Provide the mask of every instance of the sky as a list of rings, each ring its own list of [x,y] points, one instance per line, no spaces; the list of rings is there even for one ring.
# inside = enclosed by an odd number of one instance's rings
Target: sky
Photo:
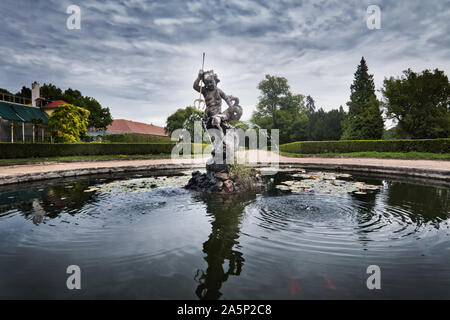
[[[201,68],[202,52],[206,53],[205,70],[215,70],[221,80],[219,86],[227,94],[239,97],[244,111],[243,120],[249,119],[258,102],[259,93],[257,86],[266,74],[287,77],[293,93],[313,96],[317,106],[329,110],[346,104],[356,68],[362,56],[366,58],[370,73],[374,75],[376,89],[381,89],[385,77],[400,76],[408,67],[417,72],[437,68],[450,75],[450,0],[332,1],[267,1],[257,0],[197,1],[93,0],[44,0],[40,1],[2,0],[0,6],[2,21],[0,32],[0,87],[16,93],[24,85],[31,86],[32,82],[51,83],[63,89],[69,88],[78,89],[85,95],[94,97],[104,106],[110,108],[113,118],[134,120],[164,126],[167,117],[179,108],[191,105],[198,96],[191,86]],[[369,29],[367,25],[367,7],[376,4],[380,9],[380,29]],[[69,29],[66,22],[70,16],[66,11],[71,4],[80,7],[80,29]]]

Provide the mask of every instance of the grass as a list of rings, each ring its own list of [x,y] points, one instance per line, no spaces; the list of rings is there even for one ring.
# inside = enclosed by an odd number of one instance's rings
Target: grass
[[[118,160],[122,160],[145,159],[166,159],[171,158],[171,154],[148,154],[146,155],[99,155],[77,156],[46,157],[34,158],[27,158],[5,159],[0,159],[0,166],[3,165],[29,164],[47,162],[66,162],[89,161],[95,161]],[[202,155],[201,154],[193,156],[197,157]]]
[[[297,154],[282,152],[279,153],[284,156],[293,157],[331,157],[329,158],[338,157],[347,157],[351,158],[354,157],[371,158],[396,159],[413,159],[420,160],[418,159],[433,160],[450,160],[450,153],[439,154],[437,153],[413,152],[401,153],[403,152],[363,152],[341,153],[332,153],[310,154]]]
[[[147,154],[145,155],[100,155],[78,156],[47,157],[35,158],[0,159],[0,166],[25,164],[29,164],[47,162],[66,162],[89,161],[123,160],[144,159],[167,159],[171,157],[171,154]],[[345,157],[377,158],[388,159],[415,159],[438,160],[450,160],[450,153],[439,154],[435,153],[413,152],[404,153],[394,152],[364,152],[342,153],[303,154],[297,154],[282,152],[279,153],[282,155],[292,157],[328,157],[332,158]],[[196,157],[202,156],[202,154],[196,155]]]

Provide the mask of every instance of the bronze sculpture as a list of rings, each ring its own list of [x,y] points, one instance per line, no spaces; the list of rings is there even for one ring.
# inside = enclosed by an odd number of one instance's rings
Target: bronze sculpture
[[[243,109],[239,104],[239,98],[225,94],[217,85],[220,81],[217,75],[213,70],[205,71],[201,69],[192,87],[202,95],[204,100],[200,98],[195,100],[199,106],[204,102],[206,108],[202,120],[202,126],[209,137],[213,148],[211,153],[213,157],[207,160],[206,167],[207,173],[202,173],[198,171],[192,172],[192,177],[186,186],[186,188],[208,193],[220,193],[224,194],[239,193],[247,191],[256,191],[262,189],[262,182],[260,176],[253,170],[248,169],[247,174],[240,176],[236,174],[235,170],[229,170],[237,166],[234,159],[234,153],[238,150],[240,141],[238,132],[229,122],[241,119]],[[222,99],[227,103],[228,107],[223,113],[222,111]],[[200,85],[201,80],[204,85]]]
[[[233,120],[239,120],[242,115],[242,108],[239,104],[239,98],[230,95],[226,95],[217,85],[220,81],[217,75],[213,70],[207,71],[200,70],[197,79],[194,81],[193,88],[202,94],[204,98],[206,106],[202,123],[203,129],[208,132],[213,146],[213,150],[212,154],[214,158],[207,164],[212,168],[215,163],[223,164],[227,151],[234,150],[238,146],[227,146],[227,142],[225,138],[228,130],[233,129],[230,123]],[[215,166],[215,171],[226,171],[226,166]],[[222,98],[227,103],[228,107],[223,113],[222,111]],[[223,152],[221,152],[222,158],[221,160],[217,158],[219,148],[223,148]],[[219,133],[215,135],[211,134],[211,129],[215,129]],[[200,85],[200,80],[205,84],[202,88]]]

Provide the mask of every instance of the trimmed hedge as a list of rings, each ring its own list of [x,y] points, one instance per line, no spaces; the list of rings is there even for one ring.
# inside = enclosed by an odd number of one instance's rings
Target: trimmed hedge
[[[172,138],[168,137],[158,136],[153,136],[138,134],[106,134],[101,136],[103,141],[111,143],[170,143]]]
[[[372,151],[381,152],[419,152],[442,153],[450,153],[450,138],[444,139],[431,139],[409,140],[354,140],[332,141],[306,141],[296,142],[280,145],[280,151],[289,153],[306,154],[335,153],[366,152]]]
[[[36,143],[32,144],[24,143],[0,143],[0,158],[23,158],[46,157],[73,156],[96,155],[114,155],[159,154],[171,154],[173,148],[176,144],[172,142],[170,143],[137,143],[133,144],[125,143],[80,143],[74,144],[52,143]],[[203,149],[209,145],[204,144]],[[192,153],[194,148],[192,147]]]

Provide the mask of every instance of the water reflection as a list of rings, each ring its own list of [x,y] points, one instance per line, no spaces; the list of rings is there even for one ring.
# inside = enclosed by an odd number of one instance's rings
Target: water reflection
[[[89,187],[89,182],[77,182],[77,183],[49,186],[43,188],[4,193],[0,194],[0,217],[6,214],[11,214],[16,210],[20,212],[26,219],[30,219],[35,224],[39,224],[44,222],[46,218],[53,219],[57,217],[64,211],[74,216],[83,206],[90,202],[95,201],[95,193],[89,192],[85,192]]]
[[[88,266],[84,293],[86,298],[96,297],[170,299],[236,299],[252,297],[258,299],[299,298],[373,298],[373,291],[367,291],[365,270],[369,264],[378,264],[385,270],[382,290],[376,298],[448,297],[450,250],[449,189],[443,186],[424,185],[417,181],[390,181],[353,176],[354,180],[385,186],[380,190],[366,194],[283,193],[272,187],[284,180],[292,179],[288,174],[276,175],[271,187],[260,195],[241,195],[230,197],[197,194],[175,188],[151,190],[133,194],[134,189],[125,189],[110,193],[91,187],[101,185],[117,179],[96,179],[27,186],[0,190],[0,275],[9,275],[0,280],[0,297],[73,297],[64,288],[66,266],[74,262]],[[289,288],[280,283],[280,279],[291,279]]]
[[[432,223],[434,227],[439,228],[439,224],[450,217],[450,190],[446,188],[432,188],[423,185],[406,183],[402,182],[386,181],[385,183],[388,191],[386,203],[390,207],[397,208],[401,208],[404,214],[408,214],[410,219],[417,224],[426,223]]]
[[[206,205],[206,210],[213,220],[211,221],[212,231],[207,240],[203,244],[204,258],[208,265],[206,271],[199,269],[194,279],[199,283],[195,292],[199,299],[204,300],[218,299],[222,296],[221,289],[222,285],[226,282],[230,275],[235,276],[240,276],[245,260],[239,247],[240,225],[242,220],[245,207],[257,197],[254,195],[225,196],[209,195],[198,196]],[[224,267],[227,262],[228,266]]]

